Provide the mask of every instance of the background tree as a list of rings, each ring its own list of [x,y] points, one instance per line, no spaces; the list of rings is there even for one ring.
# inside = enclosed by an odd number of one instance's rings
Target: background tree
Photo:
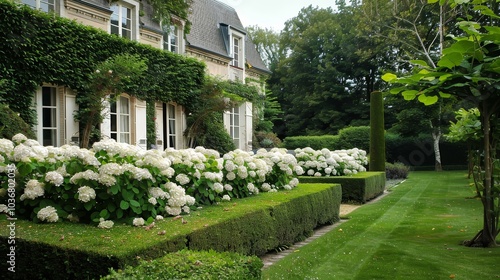
[[[357,44],[349,34],[355,27],[355,23],[352,19],[356,7],[343,6],[342,12],[335,13],[330,9],[320,9],[310,6],[301,10],[298,16],[286,22],[285,27],[281,34],[280,48],[283,55],[275,71],[277,78],[271,86],[273,91],[277,96],[284,112],[285,129],[283,134],[287,136],[300,135],[311,135],[336,134],[339,129],[351,125],[367,125],[369,121],[368,96],[366,88],[366,73],[370,73],[370,64],[360,60],[355,53]]]
[[[443,55],[434,67],[420,61],[414,61],[418,67],[414,73],[400,78],[393,74],[384,74],[383,79],[388,82],[403,85],[391,91],[395,93],[400,93],[408,100],[417,98],[421,102],[429,105],[435,103],[441,98],[448,98],[452,96],[473,103],[480,113],[483,147],[483,156],[480,163],[475,168],[477,174],[474,179],[478,194],[483,204],[484,225],[482,230],[475,236],[463,244],[470,246],[481,246],[485,247],[496,246],[496,237],[500,232],[498,228],[500,210],[500,184],[499,179],[500,165],[496,155],[497,133],[491,132],[498,127],[492,124],[498,123],[500,111],[500,31],[498,25],[500,18],[499,2],[495,1],[479,1],[449,0],[450,6],[459,8],[465,19],[458,19],[457,25],[463,34],[449,35],[455,42],[443,50]],[[430,0],[435,3],[439,0]],[[441,0],[440,4],[447,3]]]
[[[369,0],[363,2],[361,9],[365,17],[361,18],[363,30],[378,40],[385,40],[387,48],[393,52],[392,59],[392,64],[385,69],[401,73],[411,71],[412,66],[408,63],[412,59],[419,59],[432,67],[436,67],[435,63],[439,58],[443,49],[448,43],[445,39],[445,30],[453,30],[452,20],[457,15],[457,10],[447,5],[431,5],[425,0]],[[448,122],[447,117],[451,115],[453,111],[446,110],[452,107],[438,104],[431,107],[425,108],[421,106],[398,106],[399,110],[393,110],[396,115],[397,122],[391,130],[399,133],[403,136],[415,136],[421,134],[428,135],[432,139],[435,161],[435,170],[442,171],[442,163],[440,149],[440,141]]]
[[[448,140],[455,142],[466,142],[468,149],[467,153],[468,163],[468,179],[472,174],[474,166],[480,163],[479,161],[474,162],[476,158],[481,145],[481,127],[480,114],[478,109],[474,108],[467,110],[461,107],[456,113],[456,122],[451,122],[449,132],[445,136]]]
[[[279,146],[281,141],[275,132],[279,132],[279,128],[274,124],[279,124],[283,117],[283,113],[278,98],[270,88],[272,87],[267,87],[264,95],[260,97],[254,105],[258,107],[256,111],[256,118],[254,122],[254,136],[253,143],[255,148],[263,147],[267,148]],[[275,71],[282,54],[279,46],[280,34],[271,29],[258,27],[260,26],[255,25],[246,28],[248,34],[256,46],[257,50],[266,66],[270,69],[271,73],[266,82],[276,80],[276,75]]]

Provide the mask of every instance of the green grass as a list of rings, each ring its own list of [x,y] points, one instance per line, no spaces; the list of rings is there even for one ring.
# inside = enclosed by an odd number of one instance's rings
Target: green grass
[[[471,239],[482,227],[482,204],[478,199],[470,199],[474,194],[468,185],[465,172],[457,171],[437,172],[413,172],[406,181],[391,189],[390,193],[379,201],[362,206],[350,214],[350,220],[341,224],[335,229],[289,255],[263,271],[263,279],[420,279],[424,280],[435,279],[468,279],[473,280],[500,279],[500,248],[471,248],[460,245],[463,240]]]

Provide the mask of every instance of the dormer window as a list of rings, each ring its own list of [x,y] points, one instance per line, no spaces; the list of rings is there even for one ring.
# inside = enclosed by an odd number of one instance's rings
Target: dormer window
[[[121,37],[127,38],[128,39],[132,39],[132,9],[120,3],[112,4],[110,8],[113,12],[111,16],[111,34],[115,34]]]
[[[55,0],[22,0],[22,3],[31,7],[34,9],[40,10],[46,12],[54,12],[55,10]]]
[[[180,49],[179,38],[180,38],[179,34],[179,30],[180,30],[176,25],[172,24],[173,25],[166,26],[164,27],[165,33],[164,31],[163,45],[163,49],[174,53],[180,53]]]
[[[237,67],[242,67],[240,66],[241,62],[241,38],[237,37],[233,37],[233,59],[231,65]]]

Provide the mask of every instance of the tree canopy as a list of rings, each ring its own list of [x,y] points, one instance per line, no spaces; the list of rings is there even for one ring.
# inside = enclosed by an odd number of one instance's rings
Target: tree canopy
[[[500,165],[496,155],[496,145],[498,140],[492,132],[493,124],[498,122],[500,109],[500,29],[497,25],[500,18],[498,1],[482,1],[452,0],[448,1],[440,1],[441,5],[448,4],[452,7],[459,7],[465,18],[458,18],[456,25],[462,33],[448,35],[455,41],[448,47],[443,49],[442,55],[434,68],[425,61],[421,60],[414,60],[415,69],[412,73],[400,77],[391,73],[384,74],[382,78],[386,81],[401,86],[393,88],[391,92],[395,94],[400,94],[407,100],[417,99],[427,105],[435,104],[440,99],[446,99],[453,96],[467,101],[475,105],[479,110],[482,127],[483,156],[475,167],[476,172],[475,181],[477,192],[481,198],[484,208],[484,227],[475,237],[466,243],[471,246],[496,246],[496,237],[500,232],[498,228],[499,216],[500,185],[498,178],[500,171]],[[430,0],[430,2],[437,3],[437,0]]]

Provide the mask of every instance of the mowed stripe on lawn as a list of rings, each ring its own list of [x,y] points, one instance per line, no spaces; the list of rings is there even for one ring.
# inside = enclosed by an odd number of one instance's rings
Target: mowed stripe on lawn
[[[459,279],[490,279],[499,275],[500,271],[488,266],[496,264],[495,259],[500,252],[497,248],[489,249],[467,248],[458,244],[463,240],[470,238],[481,228],[482,206],[478,200],[466,198],[473,195],[463,172],[413,172],[407,181],[399,185],[379,201],[365,205],[349,215],[351,219],[333,230],[273,265],[264,271],[264,279],[448,279],[452,277]],[[484,268],[478,269],[475,263]]]

